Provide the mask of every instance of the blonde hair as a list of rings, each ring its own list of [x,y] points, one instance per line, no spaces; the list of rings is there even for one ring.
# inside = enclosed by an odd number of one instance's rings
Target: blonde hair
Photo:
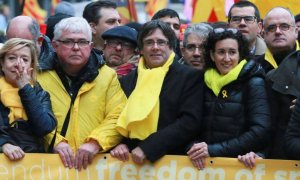
[[[5,42],[0,50],[0,77],[3,76],[4,76],[4,74],[2,70],[2,63],[4,63],[4,61],[6,54],[12,50],[18,50],[24,47],[28,47],[30,49],[31,59],[31,68],[33,68],[32,73],[32,80],[34,84],[36,81],[37,72],[38,60],[38,51],[36,46],[34,42],[30,40],[18,38],[12,38]],[[14,48],[18,46],[21,45],[18,49],[14,49]]]

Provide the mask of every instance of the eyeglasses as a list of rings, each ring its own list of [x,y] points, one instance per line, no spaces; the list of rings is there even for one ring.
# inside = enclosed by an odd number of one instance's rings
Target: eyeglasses
[[[245,20],[243,21],[247,24],[253,24],[257,18],[256,16],[232,16],[230,19],[230,23],[235,24],[240,24],[240,23],[242,20],[243,19]]]
[[[133,45],[131,43],[127,42],[120,41],[116,40],[106,40],[105,43],[107,45],[110,47],[115,48],[119,45],[122,46],[120,47],[126,50],[129,50],[133,48]]]
[[[185,49],[191,52],[196,52],[194,51],[198,48],[199,51],[201,51],[203,47],[202,45],[196,46],[198,45],[192,44],[187,44],[185,47]]]
[[[266,32],[274,32],[277,30],[278,26],[281,31],[286,31],[290,29],[290,27],[295,27],[286,23],[282,23],[278,25],[275,24],[271,25],[270,25],[265,28],[264,28]]]
[[[70,39],[68,40],[55,40],[61,43],[65,46],[69,48],[73,48],[75,45],[76,44],[81,48],[82,48],[86,47],[90,45],[90,41],[84,40],[75,41]]]
[[[227,32],[230,32],[234,34],[235,34],[239,31],[237,29],[231,28],[217,28],[212,31],[216,34]]]
[[[146,40],[143,42],[144,46],[148,47],[152,47],[156,44],[158,45],[156,46],[163,47],[164,47],[168,45],[168,41],[162,40],[156,40],[158,41],[150,40]]]

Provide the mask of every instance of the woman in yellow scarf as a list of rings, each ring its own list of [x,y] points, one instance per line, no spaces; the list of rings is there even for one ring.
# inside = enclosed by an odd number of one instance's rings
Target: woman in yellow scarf
[[[204,161],[206,157],[235,157],[252,151],[256,152],[264,149],[268,141],[268,133],[270,126],[270,115],[265,86],[264,76],[264,72],[261,66],[252,60],[248,59],[249,52],[248,43],[241,33],[234,29],[217,28],[210,33],[205,46],[206,58],[206,65],[204,77],[205,82],[204,105],[204,126],[203,130],[199,132],[199,140],[192,143],[187,154],[196,168],[200,169],[204,168]]]
[[[141,164],[147,159],[153,162],[157,160],[165,154],[184,154],[185,150],[185,144],[189,142],[200,130],[201,125],[203,84],[202,74],[196,70],[180,64],[175,57],[174,48],[176,41],[175,35],[171,28],[165,23],[154,19],[143,26],[138,39],[138,44],[143,56],[139,61],[138,68],[134,71],[120,79],[122,87],[128,98],[128,101],[117,122],[117,129],[124,138],[121,144],[111,150],[111,155],[123,161],[128,160],[130,151],[134,162]]]
[[[42,89],[36,81],[37,61],[37,49],[35,44],[31,41],[17,38],[14,38],[7,41],[0,50],[0,65],[1,69],[0,74],[0,121],[1,126],[0,137],[0,144],[1,150],[10,160],[17,160],[24,157],[24,152],[42,152],[44,151],[42,142],[39,149],[33,150],[31,146],[26,146],[21,142],[23,137],[17,138],[13,137],[9,130],[2,128],[15,124],[13,128],[25,131],[29,134],[37,138],[41,138],[54,129],[56,125],[56,121],[51,108],[50,97],[48,93],[42,90]]]

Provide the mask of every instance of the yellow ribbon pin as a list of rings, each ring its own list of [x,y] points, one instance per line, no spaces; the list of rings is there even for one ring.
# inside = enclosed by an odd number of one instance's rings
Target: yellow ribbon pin
[[[222,92],[223,98],[227,98],[228,97],[227,92],[226,90],[222,90]]]

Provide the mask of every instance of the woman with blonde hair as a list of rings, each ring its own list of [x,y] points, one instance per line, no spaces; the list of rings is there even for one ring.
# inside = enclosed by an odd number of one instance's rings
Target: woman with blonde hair
[[[36,82],[37,66],[38,61],[37,54],[37,48],[35,44],[28,40],[17,38],[12,38],[4,44],[0,51],[0,126],[0,151],[4,153],[10,160],[17,160],[23,158],[26,152],[44,152],[42,140],[43,136],[52,131],[56,126],[56,121],[52,111],[49,94],[42,89],[40,85]]]

